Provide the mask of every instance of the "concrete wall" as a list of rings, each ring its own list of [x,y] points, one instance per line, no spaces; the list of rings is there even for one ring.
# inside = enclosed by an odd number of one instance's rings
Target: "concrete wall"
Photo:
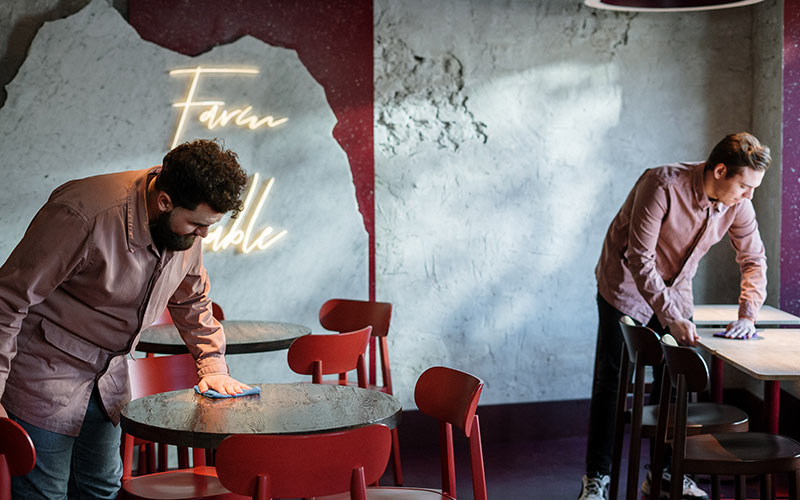
[[[778,152],[780,147],[779,121],[780,33],[775,1],[761,7],[686,14],[647,14],[613,13],[586,8],[580,1],[442,1],[439,9],[448,19],[430,13],[424,1],[377,0],[375,4],[376,172],[378,296],[397,303],[391,338],[397,382],[408,388],[422,368],[439,362],[472,371],[488,381],[483,402],[537,401],[588,397],[590,387],[596,327],[594,267],[607,226],[643,168],[674,161],[705,159],[711,147],[726,133],[752,129]],[[698,302],[736,302],[739,274],[726,241],[704,263],[695,283]],[[779,162],[757,198],[771,214],[775,214]],[[778,219],[761,219],[769,255],[776,258]],[[777,258],[771,259],[771,303],[776,304]]]
[[[771,146],[777,161],[780,148],[780,0],[768,0],[756,7],[688,14],[633,14],[598,11],[584,7],[581,1],[441,0],[434,12],[424,0],[375,0],[375,125],[377,298],[396,304],[390,341],[395,387],[406,405],[410,403],[415,379],[428,365],[445,364],[472,372],[487,380],[484,404],[588,398],[595,341],[594,267],[607,226],[642,169],[667,162],[704,159],[713,144],[729,131],[752,130]],[[0,85],[10,82],[40,21],[70,15],[89,1],[14,1],[0,3]],[[755,198],[770,262],[770,304],[777,305],[780,162],[776,163]],[[738,274],[725,241],[704,262],[695,282],[697,301],[735,302]],[[124,14],[125,2],[113,3]],[[259,295],[269,296],[268,283]]]

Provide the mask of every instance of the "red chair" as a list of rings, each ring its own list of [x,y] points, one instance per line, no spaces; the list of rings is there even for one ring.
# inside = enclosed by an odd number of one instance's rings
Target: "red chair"
[[[319,313],[320,324],[327,330],[341,332],[351,331],[368,326],[372,326],[372,338],[378,341],[380,372],[381,370],[381,384],[377,384],[375,369],[374,344],[369,356],[370,362],[368,388],[381,391],[389,394],[393,394],[387,339],[390,323],[393,304],[386,302],[366,301],[346,299],[332,299],[325,302],[322,306]],[[397,429],[393,429],[393,474],[396,485],[402,485],[402,470],[399,446],[399,438]]]
[[[291,345],[288,352],[288,363],[291,369],[298,374],[311,375],[313,383],[336,383],[342,385],[347,385],[347,380],[331,381],[322,380],[323,375],[342,374],[346,377],[348,371],[357,370],[358,387],[367,388],[366,369],[364,357],[371,330],[369,326],[356,331],[335,335],[307,335],[297,338]]]
[[[482,447],[478,417],[475,413],[484,383],[478,378],[464,372],[440,366],[427,369],[418,379],[415,390],[415,402],[421,412],[438,420],[440,425],[442,484],[442,490],[400,487],[377,487],[368,489],[368,499],[456,499],[456,487],[452,427],[455,426],[461,429],[469,440],[472,471],[473,494],[475,500],[486,500],[487,496]]]
[[[223,485],[234,492],[258,500],[277,498],[304,498],[341,493],[347,498],[366,500],[367,494],[366,485],[377,481],[386,468],[391,448],[391,434],[385,425],[373,425],[340,432],[287,436],[253,435],[231,435],[222,442],[217,451],[217,472]]]
[[[28,474],[35,467],[36,455],[33,443],[26,431],[14,421],[8,418],[0,418],[0,500],[11,500],[10,484],[11,476],[20,476]]]
[[[388,350],[387,336],[392,312],[392,304],[384,302],[364,301],[345,299],[331,299],[324,303],[319,312],[319,318],[321,326],[329,331],[346,332],[357,330],[368,326],[372,326],[372,337],[377,338],[379,345],[379,356],[381,368],[382,384],[378,386],[374,373],[371,373],[368,388],[392,394],[392,386]]]
[[[122,487],[120,494],[120,499],[191,499],[196,498],[220,500],[244,498],[225,489],[219,481],[214,467],[205,466],[204,450],[195,449],[192,454],[194,467],[188,468],[188,450],[179,448],[179,469],[166,471],[166,448],[160,453],[159,468],[162,472],[136,476],[132,475],[134,440],[132,436],[123,433],[123,468]],[[128,362],[132,396],[133,399],[162,392],[191,388],[198,382],[195,362],[190,354],[175,355],[135,359]]]

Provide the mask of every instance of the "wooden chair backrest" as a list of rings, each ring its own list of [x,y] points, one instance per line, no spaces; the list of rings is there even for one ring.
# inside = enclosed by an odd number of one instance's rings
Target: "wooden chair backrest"
[[[660,339],[657,333],[648,327],[635,325],[630,325],[620,320],[620,325],[627,350],[629,359],[633,361],[637,359],[637,352],[640,360],[644,365],[651,366],[657,366],[663,361],[663,353],[661,347]]]
[[[443,366],[437,366],[428,369],[420,376],[416,384],[414,396],[416,404],[421,412],[436,419],[447,422],[461,429],[469,436],[471,426],[484,384],[482,380],[470,374]]]
[[[217,474],[223,485],[234,493],[251,496],[261,500],[272,498],[304,498],[341,493],[349,491],[352,498],[366,498],[366,485],[376,482],[385,471],[391,449],[391,435],[387,426],[373,425],[339,432],[303,435],[276,436],[264,435],[233,435],[225,439],[217,449],[216,460]]]
[[[677,388],[680,374],[685,377],[687,392],[699,392],[703,391],[708,387],[709,379],[709,374],[707,364],[701,355],[694,348],[683,346],[679,346],[671,335],[665,335],[661,343],[667,368],[672,386]]]
[[[372,328],[368,326],[359,330],[340,334],[318,335],[307,335],[297,338],[291,345],[288,352],[288,362],[291,369],[298,374],[311,375],[316,377],[315,372],[324,375],[344,373],[355,369],[364,370],[365,377],[364,356]]]
[[[319,312],[319,320],[322,327],[329,331],[346,332],[357,330],[368,326],[372,326],[372,335],[378,337],[384,337],[388,334],[392,310],[392,304],[386,302],[366,301],[347,299],[331,299],[324,303]]]
[[[162,392],[191,388],[198,383],[197,370],[194,358],[189,353],[176,355],[140,358],[133,360],[128,360],[129,375],[131,386],[131,398],[135,399]]]
[[[21,476],[27,474],[34,468],[36,460],[36,454],[33,442],[27,432],[16,422],[10,418],[0,417],[0,500],[11,500],[10,481],[11,476]]]

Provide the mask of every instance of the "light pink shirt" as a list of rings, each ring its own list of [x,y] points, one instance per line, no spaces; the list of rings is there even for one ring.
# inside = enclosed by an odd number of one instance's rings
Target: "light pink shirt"
[[[224,357],[225,344],[222,326],[212,317],[207,274],[203,266],[200,238],[187,252],[158,252],[150,236],[145,198],[147,182],[159,169],[158,168],[92,177],[67,183],[55,190],[30,225],[21,241],[0,270],[0,394],[4,408],[23,420],[48,430],[75,436],[79,433],[91,392],[96,382],[109,417],[116,423],[122,406],[131,398],[125,356],[133,352],[141,329],[153,323],[168,304],[174,321],[197,363],[199,375],[228,372]]]
[[[693,315],[693,299],[691,283],[702,256],[728,232],[741,272],[739,317],[755,320],[766,296],[766,263],[765,250],[759,234],[754,208],[750,200],[744,200],[732,207],[708,200],[703,184],[704,163],[679,163],[647,170],[639,179],[620,210],[610,225],[596,270],[599,294],[617,309],[646,324],[654,312],[663,327],[679,319],[687,319]]]

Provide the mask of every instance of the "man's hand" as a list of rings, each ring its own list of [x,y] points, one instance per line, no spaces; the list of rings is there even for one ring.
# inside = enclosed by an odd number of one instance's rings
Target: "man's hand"
[[[692,322],[687,319],[680,319],[668,325],[669,332],[676,340],[681,345],[687,345],[694,346],[700,337],[697,335],[696,328],[693,322]]]
[[[730,338],[741,338],[748,339],[755,335],[756,331],[753,321],[746,318],[742,318],[733,322],[728,325],[725,333],[725,337]]]
[[[232,395],[239,394],[251,388],[249,386],[240,382],[225,374],[211,374],[203,377],[198,384],[198,388],[201,393],[205,392],[209,389],[212,389],[223,395]]]
[[[4,409],[2,405],[0,405],[0,417],[4,418],[8,418],[7,412]]]

